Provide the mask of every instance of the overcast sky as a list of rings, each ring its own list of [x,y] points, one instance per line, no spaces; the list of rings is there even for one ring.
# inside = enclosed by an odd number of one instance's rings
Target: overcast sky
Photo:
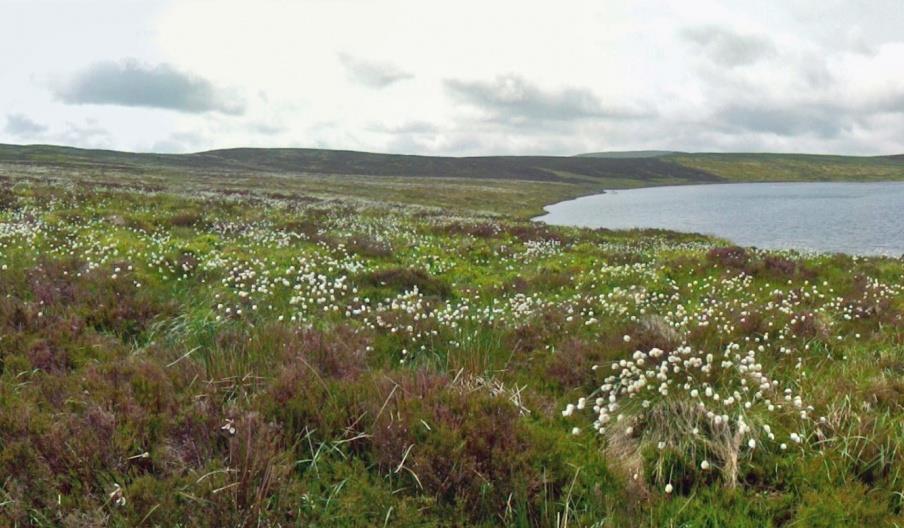
[[[771,151],[858,154],[904,153],[904,0],[710,1],[578,1],[272,0],[234,1],[0,0],[0,143],[48,143],[142,151],[183,152],[238,146],[294,146],[444,155],[521,154],[572,154],[597,150],[668,149],[699,151]]]

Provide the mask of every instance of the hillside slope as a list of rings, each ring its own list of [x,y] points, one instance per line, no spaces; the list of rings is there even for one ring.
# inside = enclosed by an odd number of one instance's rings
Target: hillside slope
[[[0,162],[68,167],[96,166],[110,169],[144,171],[156,169],[314,174],[460,178],[477,179],[491,178],[540,181],[579,182],[627,179],[652,185],[664,179],[681,183],[718,181],[717,177],[698,169],[652,159],[607,159],[541,156],[448,157],[382,154],[349,151],[291,148],[260,149],[256,148],[236,148],[188,154],[147,154],[38,145],[34,146],[0,145]]]
[[[704,171],[651,159],[598,159],[567,157],[533,156],[444,157],[371,153],[309,149],[256,149],[243,148],[211,151],[192,156],[207,156],[260,170],[264,168],[280,172],[308,172],[328,174],[345,174],[418,177],[486,178],[550,181],[575,181],[601,179],[624,178],[643,181],[651,181],[665,177],[688,181],[714,181],[718,179]]]
[[[188,195],[207,193],[213,189],[228,195],[286,196],[355,199],[442,207],[448,209],[529,217],[541,213],[544,205],[605,190],[668,185],[770,181],[861,181],[904,180],[904,156],[862,157],[778,154],[703,154],[675,153],[655,157],[619,158],[532,156],[439,157],[291,148],[270,149],[244,148],[218,150],[188,154],[147,154],[42,145],[24,146],[0,145],[0,179],[50,181],[109,188],[167,192]]]
[[[579,154],[575,157],[604,158],[617,158],[621,159],[628,158],[638,158],[661,157],[674,154],[678,154],[680,152],[664,150],[637,150],[633,151],[604,151]]]
[[[41,145],[29,146],[0,145],[0,163],[69,167],[91,167],[142,172],[157,170],[300,174],[341,175],[520,180],[599,184],[614,187],[691,183],[714,183],[722,181],[904,180],[904,156],[864,157],[785,154],[748,154],[672,153],[665,151],[645,151],[591,154],[571,157],[543,156],[507,156],[451,157],[386,154],[334,150],[291,148],[235,148],[188,154],[147,154]]]
[[[865,181],[904,180],[904,156],[887,156],[865,157],[795,154],[749,153],[700,153],[696,154],[677,154],[664,157],[665,161],[713,174],[727,181]]]

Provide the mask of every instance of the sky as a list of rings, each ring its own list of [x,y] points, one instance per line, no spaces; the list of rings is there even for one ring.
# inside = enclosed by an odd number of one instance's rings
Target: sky
[[[306,147],[433,155],[568,155],[592,151],[650,149],[719,152],[799,152],[868,155],[904,153],[904,0],[624,1],[457,0],[453,3],[418,0],[0,0],[0,143],[43,143],[146,152],[191,152],[230,147]]]

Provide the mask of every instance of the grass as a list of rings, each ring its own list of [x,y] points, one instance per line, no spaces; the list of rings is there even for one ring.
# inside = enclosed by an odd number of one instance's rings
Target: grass
[[[205,194],[213,189],[222,194],[283,199],[301,196],[320,199],[333,199],[439,207],[468,215],[494,213],[524,219],[542,214],[544,205],[610,189],[625,189],[652,186],[757,181],[904,181],[904,159],[900,156],[863,157],[786,154],[720,154],[643,151],[567,157],[540,156],[450,157],[412,156],[312,149],[228,149],[189,154],[143,154],[41,145],[26,146],[0,145],[0,174],[39,181],[54,180],[61,184],[80,182],[95,187]]]
[[[523,220],[545,200],[588,190],[580,183],[475,179],[260,175],[154,171],[10,163],[0,188],[0,525],[21,526],[852,526],[901,524],[904,425],[904,260],[740,249],[709,237],[653,230],[613,231],[548,227]]]
[[[901,180],[904,167],[901,160],[893,157],[862,157],[790,154],[674,154],[666,158],[680,165],[714,174],[727,181],[745,182],[750,181],[888,181]]]

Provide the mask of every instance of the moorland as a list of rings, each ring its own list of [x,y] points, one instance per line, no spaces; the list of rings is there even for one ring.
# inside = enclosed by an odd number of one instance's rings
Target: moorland
[[[528,220],[546,204],[608,188],[741,181],[904,180],[904,160],[893,157],[656,153],[639,157],[569,157],[435,158],[308,150],[231,150],[185,155],[136,154],[42,146],[0,146],[0,519],[9,526],[882,526],[904,522],[904,418],[904,259],[746,249],[707,236],[656,230],[611,231],[545,226]]]

